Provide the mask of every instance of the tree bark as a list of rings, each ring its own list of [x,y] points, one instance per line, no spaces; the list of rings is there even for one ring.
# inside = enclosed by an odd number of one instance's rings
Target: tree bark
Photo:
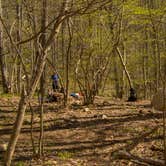
[[[33,155],[36,155],[36,150],[35,143],[33,135],[33,130],[34,116],[34,111],[30,103],[29,102],[29,106],[31,113],[31,128],[30,132],[31,136],[31,140],[33,151]]]
[[[66,85],[65,90],[64,103],[65,107],[66,106],[68,101],[69,86],[69,65],[70,61],[69,63],[70,57],[69,59],[71,48],[71,44],[73,35],[72,34],[71,29],[70,25],[71,27],[70,22],[70,21],[68,18],[67,22],[68,28],[69,37],[69,41],[67,50],[66,55],[66,73],[65,71],[66,77]]]
[[[119,98],[120,89],[119,82],[120,81],[119,76],[118,66],[117,61],[117,56],[114,56],[114,75],[115,79],[114,77],[115,83],[115,85],[116,97]]]
[[[123,60],[123,58],[120,51],[118,47],[115,48],[118,55],[120,59],[120,61],[124,70],[126,74],[127,79],[129,84],[130,89],[134,87],[133,86],[129,73]]]
[[[7,150],[5,158],[5,161],[6,159],[5,164],[6,166],[10,166],[11,164],[11,159],[14,152],[17,140],[21,129],[24,117],[26,106],[27,108],[27,103],[28,99],[26,95],[25,94],[25,89],[23,86],[21,97],[21,99],[19,103],[18,111],[15,123],[13,128],[13,132],[10,138],[10,139]]]
[[[44,151],[43,143],[44,133],[44,126],[43,121],[44,117],[43,113],[44,115],[44,102],[45,86],[45,71],[46,67],[44,67],[42,75],[40,79],[40,102],[39,100],[40,106],[40,129],[39,146],[39,150],[38,154],[40,158],[43,155]],[[41,24],[41,29],[43,32],[41,35],[41,40],[40,44],[41,48],[41,56],[45,56],[42,54],[48,54],[45,52],[43,52],[43,49],[46,43],[46,31],[44,30],[46,26],[47,18],[47,0],[43,0],[42,3],[42,15],[41,13],[42,17]]]
[[[44,153],[44,147],[43,143],[44,135],[44,102],[45,86],[45,72],[44,70],[43,73],[40,79],[40,91],[38,92],[40,92],[39,96],[40,96],[39,100],[40,98],[39,102],[40,114],[40,129],[39,144],[39,149],[38,154],[40,159],[41,155],[42,157]],[[43,69],[45,70],[45,68]]]
[[[134,155],[126,151],[122,151],[122,150],[117,153],[117,154],[119,158],[128,159],[133,161],[137,163],[140,162],[145,163],[156,166],[164,166],[165,165],[164,162],[165,161],[159,160],[148,158],[144,158],[137,156]]]
[[[16,144],[18,139],[23,122],[25,111],[27,107],[27,105],[32,97],[36,89],[38,83],[43,72],[46,61],[47,55],[46,53],[48,48],[52,42],[55,36],[56,37],[59,33],[59,29],[60,31],[61,24],[66,17],[65,18],[64,11],[68,10],[66,9],[66,5],[68,2],[68,0],[65,0],[59,14],[58,20],[55,23],[53,27],[54,27],[50,34],[50,35],[43,49],[43,55],[38,62],[37,67],[38,65],[38,70],[36,71],[35,76],[32,76],[32,80],[30,86],[27,87],[29,87],[27,90],[27,95],[25,95],[25,91],[23,87],[22,94],[19,104],[19,105],[17,117],[15,122],[13,132],[10,138],[8,146],[6,153],[5,162],[5,166],[10,166],[11,164],[12,157],[14,153]]]
[[[0,67],[2,80],[3,92],[5,93],[9,93],[10,89],[9,91],[9,87],[7,77],[7,70],[5,62],[5,56],[3,54],[3,26],[1,22],[0,25],[0,65],[1,69]],[[0,0],[0,13],[1,19],[3,14],[2,4],[2,0]]]
[[[16,17],[17,21],[17,28],[16,35],[17,41],[18,43],[21,39],[21,30],[22,14],[22,3],[21,1],[17,2],[16,0],[16,7],[17,19]],[[17,93],[20,94],[21,90],[21,76],[22,70],[20,69],[22,69],[21,65],[21,61],[18,57],[17,60]],[[21,53],[21,46],[19,45],[18,44],[17,49],[19,52],[20,55]]]

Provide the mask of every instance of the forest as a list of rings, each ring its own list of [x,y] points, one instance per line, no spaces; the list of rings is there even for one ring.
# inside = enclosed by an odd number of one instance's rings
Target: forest
[[[166,166],[166,0],[0,0],[0,166],[100,166]]]

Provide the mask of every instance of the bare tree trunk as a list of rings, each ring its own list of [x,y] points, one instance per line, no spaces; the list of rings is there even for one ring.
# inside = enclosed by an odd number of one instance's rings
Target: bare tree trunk
[[[125,71],[123,68],[122,75],[122,82],[121,91],[122,95],[121,93],[122,97],[122,99],[125,93],[125,84],[126,86],[125,81]],[[126,45],[124,41],[123,44],[123,59],[125,66],[126,64],[126,59],[127,61],[126,56]]]
[[[26,107],[27,107],[27,101],[28,99],[25,93],[25,87],[23,87],[21,95],[21,99],[19,103],[18,111],[15,123],[13,128],[13,132],[10,139],[7,150],[6,155],[5,164],[6,166],[10,166],[11,162],[11,159],[14,152],[17,140],[22,126],[24,116]]]
[[[16,0],[16,5],[17,21],[17,30],[16,35],[17,35],[16,39],[17,37],[17,41],[18,43],[21,39],[21,30],[22,14],[22,3],[21,1],[17,2]],[[19,58],[17,58],[17,93],[20,93],[21,91],[21,62]],[[20,44],[17,48],[17,49],[19,52],[20,55],[21,53],[21,47]]]
[[[119,84],[119,74],[117,60],[117,56],[114,56],[114,75],[115,79],[114,77],[115,83],[116,97],[119,98],[120,87]]]
[[[63,15],[66,10],[66,4],[69,2],[66,0],[63,4],[59,14],[60,15],[56,21],[46,43],[43,49],[43,55],[40,59],[36,65],[37,65],[38,69],[32,78],[31,84],[30,85],[27,91],[27,95],[25,95],[25,88],[23,88],[21,98],[19,104],[18,112],[16,120],[14,125],[13,132],[10,138],[8,146],[6,153],[5,162],[5,166],[10,166],[11,164],[12,157],[14,153],[16,144],[18,139],[23,122],[25,111],[27,107],[27,105],[32,97],[35,91],[40,78],[44,69],[45,64],[47,56],[47,54],[45,54],[48,48],[52,42],[55,36],[56,37],[59,33],[59,29],[60,31],[61,24],[66,17]]]
[[[119,57],[123,68],[126,74],[127,79],[129,84],[130,89],[133,88],[132,82],[128,71],[125,64],[122,56],[120,51],[118,47],[115,48],[117,53]]]
[[[46,67],[44,67],[44,70],[42,75],[40,79],[40,131],[39,146],[39,150],[38,154],[40,158],[43,154],[44,153],[43,146],[44,129],[43,118],[44,104],[43,106],[44,102],[45,86],[45,71]],[[41,24],[41,29],[43,32],[41,35],[41,43],[40,45],[42,54],[48,54],[45,52],[43,52],[43,49],[46,43],[46,31],[44,30],[46,26],[47,8],[47,2],[48,1],[44,0],[42,2],[42,15],[41,13],[42,17]]]
[[[163,115],[163,139],[164,153],[163,152],[164,162],[166,166],[166,101],[165,103],[166,99],[166,78],[164,77],[162,78],[163,88],[163,101],[164,105],[163,108],[164,106]],[[166,60],[164,63],[164,70],[163,74],[166,75]]]
[[[166,98],[166,83],[164,83],[163,88],[163,97],[164,103],[163,101],[164,105],[163,118],[163,140],[164,152],[163,157],[164,155],[164,162],[166,166],[166,102],[165,104]],[[165,73],[166,75],[166,72]]]
[[[147,41],[148,43],[147,29],[148,28],[144,27],[144,31],[143,35],[145,36],[145,41],[143,41],[142,48],[142,60],[143,62],[142,63],[143,67],[142,65],[143,75],[143,81],[144,91],[143,89],[144,93],[144,99],[148,98],[147,97],[147,69],[148,55],[148,46]]]
[[[40,82],[40,98],[39,102],[40,110],[40,129],[39,144],[39,152],[38,150],[39,159],[44,153],[44,147],[43,143],[44,133],[44,123],[43,125],[44,121],[43,123],[44,117],[44,101],[45,87],[44,88],[45,84],[45,72],[46,71],[44,71],[41,77]],[[45,68],[43,69],[45,70]]]
[[[3,54],[3,27],[1,22],[0,25],[0,65],[1,69],[0,67],[2,80],[3,91],[4,93],[8,93],[9,91],[9,87],[7,79],[7,70],[5,62],[5,58]],[[2,17],[3,12],[2,9],[3,11],[2,6],[2,1],[0,0],[0,16]]]
[[[69,40],[66,56],[66,82],[65,93],[64,100],[64,104],[66,107],[68,100],[68,94],[69,92],[68,93],[69,89],[69,62],[70,64],[69,59],[71,48],[72,37],[71,26],[70,28],[71,24],[70,26],[70,21],[68,18],[67,22],[69,35]]]
[[[144,87],[144,99],[148,98],[147,97],[147,83],[146,85],[147,80],[146,77],[147,79],[146,72],[146,56],[143,56],[143,64],[142,68],[143,72],[143,79],[144,85],[143,83]]]
[[[62,77],[65,78],[65,43],[64,39],[65,33],[65,24],[66,26],[65,22],[62,23],[61,32],[62,38],[61,42],[62,56],[62,70],[63,68],[62,73]]]
[[[34,111],[30,103],[29,102],[29,106],[31,113],[31,129],[30,133],[31,135],[31,139],[33,151],[33,155],[36,155],[35,140],[34,142],[33,132],[33,128],[34,118]]]

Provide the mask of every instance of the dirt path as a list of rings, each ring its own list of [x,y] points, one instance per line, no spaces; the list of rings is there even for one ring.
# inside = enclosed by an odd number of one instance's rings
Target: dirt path
[[[134,103],[129,103],[121,101],[108,101],[104,102],[98,98],[97,105],[89,107],[85,109],[85,107],[73,106],[67,109],[59,109],[56,104],[46,104],[45,109],[45,115],[44,119],[45,123],[44,145],[45,155],[42,160],[32,159],[32,149],[30,137],[30,110],[27,111],[21,135],[16,148],[15,161],[13,161],[13,165],[38,166],[36,165],[55,166],[53,165],[62,166],[70,166],[68,165],[77,166],[113,166],[140,165],[130,161],[117,159],[116,152],[121,149],[125,149],[130,150],[130,152],[142,157],[148,157],[158,159],[162,159],[161,129],[160,128],[151,134],[147,134],[145,138],[140,139],[141,136],[149,132],[154,128],[161,125],[162,120],[162,116],[161,112],[158,112],[151,109],[148,101],[142,101]],[[12,125],[15,119],[18,99],[11,100],[5,99],[1,99],[0,104],[0,143],[9,141],[9,136],[12,130]],[[34,102],[33,106],[35,114],[34,129],[34,133],[35,143],[38,144],[39,128],[39,112]],[[158,149],[160,150],[153,150]]]

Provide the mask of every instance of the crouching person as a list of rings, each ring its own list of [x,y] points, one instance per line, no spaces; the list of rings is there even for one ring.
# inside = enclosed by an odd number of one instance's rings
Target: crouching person
[[[136,101],[137,100],[137,96],[136,92],[134,88],[130,88],[130,95],[128,99],[128,101]]]
[[[55,92],[50,90],[48,91],[47,102],[59,102],[63,101],[64,96],[63,93]]]
[[[57,98],[53,95],[53,91],[52,90],[48,90],[47,101],[48,102],[57,102]]]

